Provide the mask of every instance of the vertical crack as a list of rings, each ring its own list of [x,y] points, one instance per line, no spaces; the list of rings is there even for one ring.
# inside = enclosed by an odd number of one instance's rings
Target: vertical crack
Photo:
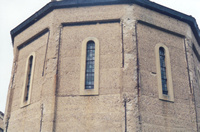
[[[124,112],[125,124],[125,132],[127,132],[127,109],[126,104],[127,106],[127,100],[125,96],[123,102],[124,102],[124,106],[125,114]]]
[[[135,24],[135,30],[136,44],[136,50],[137,54],[136,52],[137,60],[137,65],[136,63],[137,67],[137,93],[138,99],[137,103],[138,107],[138,119],[139,125],[138,123],[139,127],[139,131],[142,131],[141,119],[140,106],[140,101],[139,103],[140,99],[139,96],[140,98],[140,69],[139,65],[140,67],[139,62],[139,53],[138,40],[138,36],[137,32],[138,34],[137,25],[137,21]]]
[[[4,119],[5,119],[5,123],[6,127],[5,125],[6,131],[4,132],[7,132],[9,124],[11,109],[13,97],[12,91],[15,79],[15,77],[17,66],[17,62],[16,64],[17,60],[15,60],[13,64],[13,69],[12,73],[13,73],[10,84],[8,92],[9,91],[8,95],[9,93],[9,98],[6,100],[9,102],[7,108],[6,107],[7,111],[6,109],[6,115]],[[16,56],[18,56],[18,52],[17,51]]]
[[[188,57],[187,44],[186,46],[187,42],[187,40],[185,37],[184,41],[185,53],[187,65],[188,76],[189,82],[190,92],[193,96],[192,99],[194,102],[194,108],[195,112],[196,116],[195,114],[196,118],[196,121],[197,131],[199,131],[198,128],[198,120],[197,114],[197,110],[196,106],[197,108],[196,104],[197,106],[196,102],[194,90],[194,88],[192,84],[192,81],[190,76],[190,72],[189,61]],[[194,52],[194,48],[192,47],[193,48],[193,52]],[[194,62],[191,63],[196,64]],[[194,46],[194,44],[191,45]],[[194,70],[195,72],[195,69]]]
[[[122,45],[122,52],[121,50],[122,54],[122,66],[121,66],[123,69],[124,65],[124,46],[123,33],[123,22],[121,20],[121,37],[122,43],[121,41]]]
[[[58,46],[57,61],[57,68],[56,66],[57,70],[56,68],[55,83],[55,92],[54,90],[55,94],[54,97],[55,95],[54,106],[54,110],[53,125],[53,132],[57,131],[56,130],[56,126],[55,128],[56,123],[55,125],[56,121],[57,111],[56,112],[57,106],[57,94],[59,78],[58,79],[59,73],[59,66],[60,56],[59,58],[60,54],[61,40],[61,36],[63,27],[64,26],[60,25],[59,38]]]
[[[43,103],[41,106],[41,113],[40,126],[40,132],[41,132],[42,128],[43,116],[43,112],[44,108],[43,107]]]
[[[44,60],[43,69],[42,76],[44,76],[44,71],[46,64],[46,59],[48,47],[49,41],[50,31],[48,31],[48,35],[46,47],[45,56]]]

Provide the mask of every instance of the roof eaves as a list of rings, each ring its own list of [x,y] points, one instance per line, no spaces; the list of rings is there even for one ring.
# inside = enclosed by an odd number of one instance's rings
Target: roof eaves
[[[55,9],[64,8],[76,7],[85,6],[103,5],[120,4],[136,4],[141,6],[158,12],[169,16],[177,19],[184,22],[188,23],[191,27],[199,44],[200,44],[200,31],[197,24],[195,19],[191,16],[189,16],[185,14],[179,12],[163,6],[153,2],[151,2],[148,0],[94,0],[92,1],[75,0],[71,1],[57,1],[51,2],[46,5],[37,12],[23,22],[18,26],[11,31],[12,42],[14,45],[14,37],[23,31],[28,27],[32,25],[40,19]]]

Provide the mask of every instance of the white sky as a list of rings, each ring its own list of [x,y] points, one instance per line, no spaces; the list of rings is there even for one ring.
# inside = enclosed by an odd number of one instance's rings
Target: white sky
[[[11,74],[12,65],[13,57],[13,52],[11,40],[10,31],[37,11],[49,2],[51,1],[49,0],[0,0],[1,1],[0,8],[0,63],[1,61],[0,70],[0,111],[4,112],[5,111],[5,107],[7,95],[8,88],[10,80]],[[181,12],[186,14],[191,15],[196,18],[198,24],[200,27],[200,0],[150,0],[152,1]]]

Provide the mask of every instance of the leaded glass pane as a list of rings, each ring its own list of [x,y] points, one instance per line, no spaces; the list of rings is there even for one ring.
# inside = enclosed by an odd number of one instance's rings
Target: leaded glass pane
[[[165,58],[165,51],[163,47],[159,48],[160,63],[161,74],[162,88],[163,94],[167,94],[166,95],[168,94],[167,85],[166,71]]]
[[[94,74],[95,58],[95,43],[93,41],[89,41],[87,44],[87,48],[86,61],[86,66],[85,81],[85,89],[94,89]]]

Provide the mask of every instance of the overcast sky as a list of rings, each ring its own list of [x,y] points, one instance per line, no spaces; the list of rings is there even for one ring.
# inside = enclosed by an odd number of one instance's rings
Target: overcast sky
[[[37,11],[51,1],[49,0],[1,0],[0,9],[0,65],[0,111],[4,112],[5,111],[5,107],[7,95],[8,88],[10,80],[11,74],[12,65],[13,57],[13,52],[10,34],[10,31]],[[198,25],[200,25],[200,0],[150,0],[165,6],[176,10],[188,15],[191,15],[196,18]]]

